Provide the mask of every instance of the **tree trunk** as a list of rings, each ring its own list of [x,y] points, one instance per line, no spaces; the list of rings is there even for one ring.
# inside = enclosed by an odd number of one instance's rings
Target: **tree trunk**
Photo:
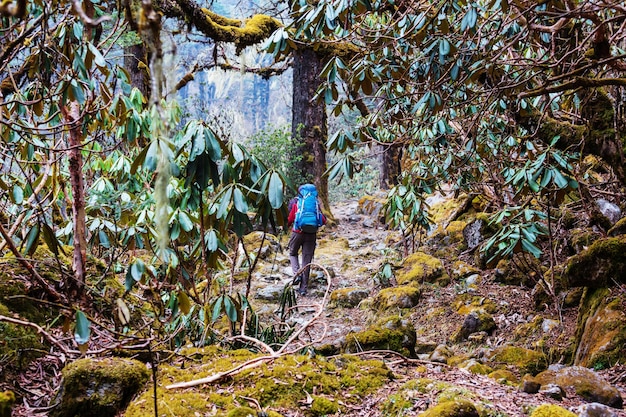
[[[148,68],[147,55],[143,43],[130,46],[124,48],[124,68],[129,72],[131,85],[139,90],[146,98],[150,98],[151,82]]]
[[[382,190],[388,190],[397,184],[401,171],[402,146],[398,144],[388,144],[375,146],[380,149],[380,162],[379,185]]]
[[[310,48],[303,47],[293,53],[293,96],[292,119],[292,140],[297,142],[296,151],[301,158],[297,161],[297,166],[301,174],[302,178],[315,184],[317,188],[325,213],[330,217],[330,208],[328,196],[328,179],[323,175],[327,167],[326,161],[327,119],[326,109],[324,103],[319,103],[314,100],[315,92],[321,83],[319,75],[323,66],[323,60]]]
[[[82,132],[80,120],[79,108],[77,102],[72,102],[67,106],[61,103],[60,108],[66,123],[69,127],[68,142],[68,161],[72,194],[73,245],[74,243],[73,262],[74,277],[65,283],[66,293],[69,299],[78,300],[82,298],[85,284],[86,246],[86,230],[85,197],[83,173],[83,163],[81,151],[82,149]]]

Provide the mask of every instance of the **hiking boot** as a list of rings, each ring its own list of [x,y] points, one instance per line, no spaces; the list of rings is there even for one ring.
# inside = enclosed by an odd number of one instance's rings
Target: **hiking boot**
[[[307,292],[306,290],[299,289],[298,288],[297,293],[302,296],[306,296]]]
[[[301,280],[302,280],[302,276],[300,275],[298,275],[293,279],[292,284],[292,285],[296,285],[300,284]]]

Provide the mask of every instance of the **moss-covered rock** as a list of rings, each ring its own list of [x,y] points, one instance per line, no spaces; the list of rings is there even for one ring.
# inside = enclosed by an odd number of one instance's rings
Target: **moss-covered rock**
[[[399,285],[414,284],[421,284],[425,282],[433,283],[437,282],[441,285],[445,285],[449,282],[450,278],[445,272],[442,261],[423,252],[416,252],[408,257],[404,260],[402,269],[397,273],[397,281]]]
[[[63,370],[63,382],[59,394],[61,404],[50,413],[51,417],[76,417],[98,415],[108,415],[113,416],[126,407],[132,398],[148,381],[150,374],[144,364],[135,360],[123,358],[90,359],[85,358],[69,364]]]
[[[384,318],[368,328],[360,332],[354,332],[348,333],[342,346],[342,351],[348,353],[373,350],[391,350],[407,356],[415,357],[416,332],[410,321],[396,317]]]
[[[595,242],[586,250],[570,258],[565,269],[563,278],[568,287],[586,287],[599,288],[609,286],[614,282],[618,282],[622,283],[626,282],[626,235],[601,239]]]
[[[493,372],[493,369],[489,366],[482,363],[474,358],[472,358],[459,364],[457,367],[467,370],[474,374],[487,375]]]
[[[518,370],[522,375],[528,373],[534,375],[546,369],[547,367],[547,359],[544,353],[516,346],[502,346],[495,349],[487,355],[488,364],[495,369],[506,368],[511,365]]]
[[[0,417],[11,417],[13,404],[14,404],[16,399],[15,394],[11,391],[0,392]]]
[[[530,417],[576,417],[577,415],[564,408],[557,405],[551,404],[542,404],[535,409],[531,414]]]
[[[479,274],[480,270],[476,268],[472,265],[463,261],[457,260],[452,265],[450,270],[451,280],[456,281],[462,279],[475,274]]]
[[[623,401],[619,391],[608,383],[592,370],[584,367],[576,366],[562,368],[558,370],[547,370],[540,373],[533,378],[542,387],[551,384],[557,385],[565,391],[573,391],[588,402],[596,402],[616,408],[622,408]]]
[[[576,333],[577,345],[574,364],[600,369],[609,367],[617,363],[624,363],[626,359],[626,315],[625,311],[626,297],[621,291],[614,291],[610,289],[587,289],[580,306]]]
[[[518,385],[519,381],[518,377],[512,372],[508,370],[504,369],[499,369],[489,373],[488,376],[496,381],[501,384],[510,385]]]
[[[514,255],[511,259],[500,259],[497,264],[494,275],[494,280],[508,285],[521,285],[531,287],[539,280],[544,271],[538,259],[529,254],[523,253],[519,253]]]
[[[572,254],[576,254],[582,252],[602,237],[602,233],[592,228],[577,228],[570,231],[570,235],[568,241],[568,246],[570,249]]]
[[[349,308],[356,307],[358,304],[369,296],[369,290],[362,288],[356,288],[353,287],[349,288],[343,288],[335,290],[331,293],[329,307],[340,307]]]
[[[419,415],[421,417],[478,417],[479,414],[474,403],[468,400],[461,399],[457,400],[443,402],[435,406],[428,409]]]
[[[421,291],[416,285],[403,285],[402,286],[387,288],[381,290],[376,296],[373,303],[376,308],[380,311],[395,309],[407,309],[417,306],[420,298]]]
[[[451,338],[452,342],[461,342],[468,339],[471,334],[481,332],[485,332],[488,334],[492,333],[496,328],[496,324],[491,314],[481,310],[477,310],[467,314],[461,326]]]
[[[280,250],[280,243],[277,237],[271,234],[259,231],[255,231],[248,234],[243,237],[243,244],[245,245],[247,254],[258,256],[261,259],[268,259],[269,256]],[[244,258],[241,258],[242,263]]]
[[[626,217],[622,217],[611,229],[608,230],[607,234],[612,237],[620,235],[626,234]]]

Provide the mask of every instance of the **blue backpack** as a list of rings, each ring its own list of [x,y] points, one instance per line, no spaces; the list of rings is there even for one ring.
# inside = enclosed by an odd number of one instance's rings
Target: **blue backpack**
[[[304,184],[299,189],[299,194],[297,201],[297,210],[294,223],[294,230],[298,230],[307,233],[315,233],[319,227],[323,225],[323,217],[318,200],[318,193],[315,186],[312,184]]]

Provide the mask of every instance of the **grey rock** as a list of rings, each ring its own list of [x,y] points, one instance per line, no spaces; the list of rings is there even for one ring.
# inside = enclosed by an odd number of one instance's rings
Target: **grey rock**
[[[285,285],[283,284],[276,284],[272,285],[269,285],[258,289],[256,295],[257,298],[269,301],[278,301],[284,289]]]
[[[541,386],[541,388],[538,393],[548,397],[561,401],[564,397],[566,397],[564,390],[562,388],[555,384],[548,384],[544,386]]]
[[[463,230],[463,235],[466,243],[469,249],[473,249],[479,245],[483,239],[482,233],[483,223],[481,220],[475,220],[468,224]]]
[[[607,200],[603,199],[597,199],[596,203],[601,213],[610,220],[611,224],[614,225],[620,219],[622,214],[620,208],[615,204]]]
[[[617,415],[611,408],[603,404],[597,403],[590,403],[579,406],[575,411],[579,417],[616,417]]]

